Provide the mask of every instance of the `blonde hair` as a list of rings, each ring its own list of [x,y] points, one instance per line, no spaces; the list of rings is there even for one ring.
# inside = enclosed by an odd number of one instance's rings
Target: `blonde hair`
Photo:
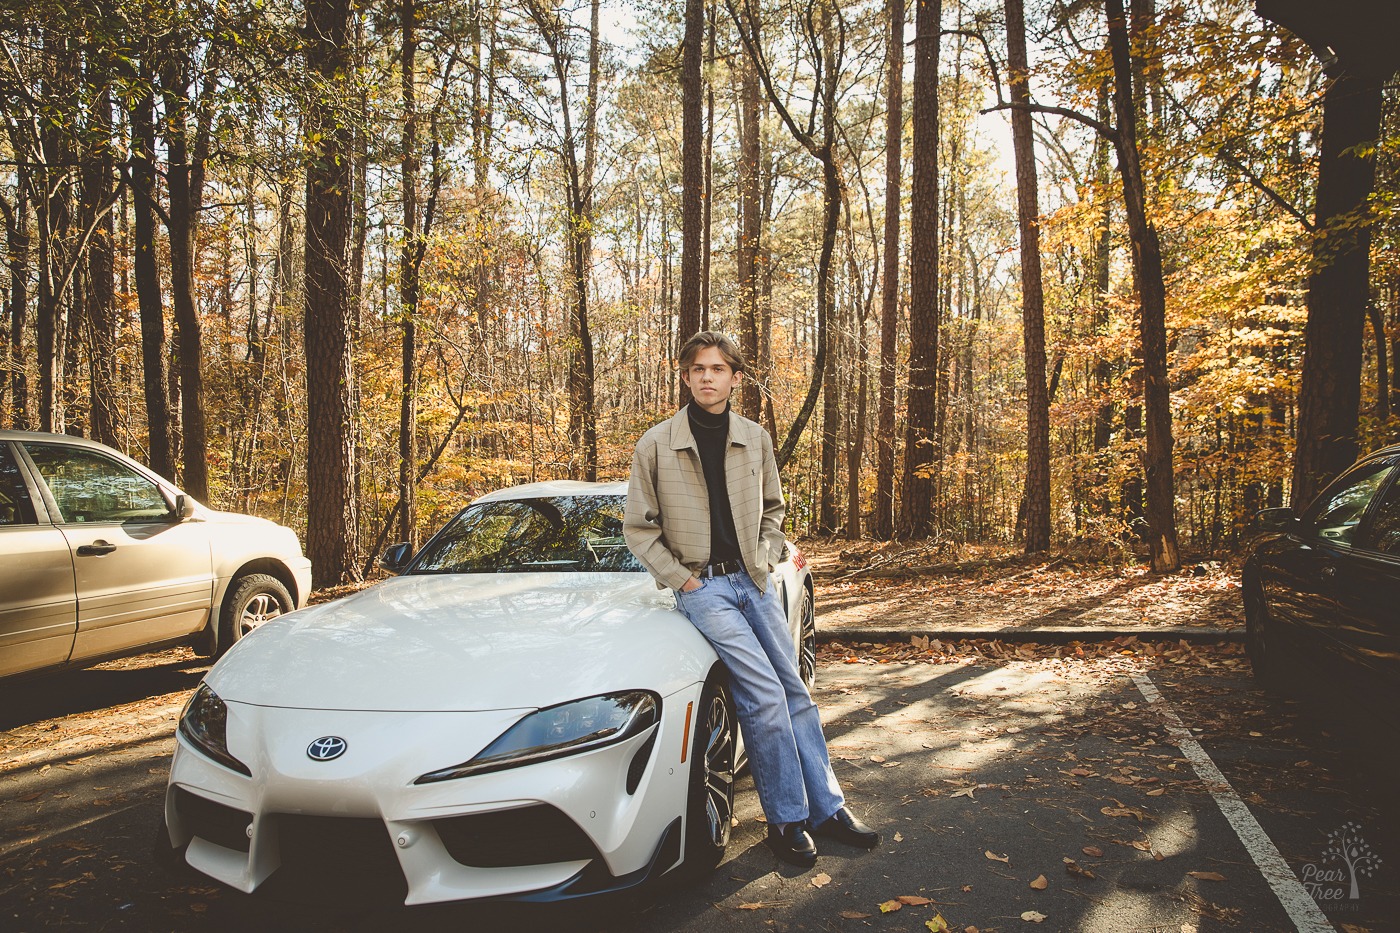
[[[688,370],[701,350],[710,347],[716,348],[734,372],[741,373],[746,371],[746,364],[741,351],[731,337],[718,331],[700,331],[693,336],[682,346],[679,357],[679,367],[682,372]]]

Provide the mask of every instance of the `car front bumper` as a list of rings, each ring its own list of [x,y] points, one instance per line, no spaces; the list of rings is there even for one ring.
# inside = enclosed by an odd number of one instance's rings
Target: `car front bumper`
[[[252,770],[251,778],[218,765],[179,735],[164,805],[170,842],[193,868],[237,890],[252,893],[280,871],[295,875],[312,862],[350,881],[358,868],[398,866],[406,905],[483,898],[558,899],[622,888],[673,868],[681,859],[690,760],[682,761],[689,705],[699,699],[699,684],[664,699],[658,724],[621,743],[550,761],[447,781],[415,785],[418,776],[471,758],[523,715],[521,710],[456,713],[352,712],[271,708],[228,702],[229,751]],[[345,739],[347,752],[333,761],[313,761],[306,752],[311,742],[331,734]]]

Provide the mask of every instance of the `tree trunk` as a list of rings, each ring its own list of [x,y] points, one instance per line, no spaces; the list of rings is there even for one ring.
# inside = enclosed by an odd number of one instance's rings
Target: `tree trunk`
[[[131,111],[134,236],[135,240],[133,271],[141,328],[143,383],[148,434],[149,464],[156,473],[170,479],[176,474],[171,433],[171,411],[167,387],[166,338],[160,275],[156,255],[157,248],[154,101],[153,93],[142,92]]]
[[[1368,200],[1375,181],[1375,158],[1357,153],[1357,148],[1379,138],[1383,82],[1375,78],[1342,70],[1329,81],[1324,97],[1311,274],[1309,278],[1304,356],[1298,401],[1297,438],[1291,503],[1296,510],[1305,507],[1328,478],[1340,472],[1356,459],[1365,309],[1369,296],[1369,251],[1371,235]]]
[[[1008,63],[1011,102],[1022,105],[1010,111],[1017,184],[1017,206],[1020,246],[1027,417],[1027,462],[1024,497],[1025,553],[1032,554],[1048,549],[1050,543],[1049,408],[1047,395],[1044,308],[1039,241],[1038,191],[1031,111],[1025,107],[1030,104],[1028,58],[1022,0],[1006,0]]]
[[[28,385],[24,363],[24,336],[28,305],[29,260],[30,254],[28,168],[16,166],[16,203],[12,214],[6,213],[6,242],[10,281],[8,308],[9,329],[8,340],[10,371],[10,426],[15,429],[25,429],[30,427],[28,408]]]
[[[685,0],[682,71],[682,256],[678,319],[678,338],[681,343],[700,330],[702,317],[701,290],[703,214],[703,160],[704,154],[702,61],[705,11],[704,0]],[[685,404],[689,399],[689,392],[682,383],[680,403]]]
[[[911,288],[908,408],[899,528],[900,537],[922,539],[931,534],[931,512],[935,475],[941,464],[936,446],[939,315],[938,172],[938,63],[942,0],[916,0],[917,13],[913,102],[913,169],[911,210],[910,283]]]
[[[416,549],[416,444],[417,420],[416,321],[419,303],[419,258],[423,250],[418,234],[418,116],[416,110],[417,5],[415,0],[403,0],[400,6],[401,30],[401,88],[404,117],[402,136],[402,174],[403,242],[400,268],[401,316],[401,390],[398,480],[399,504],[399,539]]]
[[[1110,321],[1109,304],[1112,208],[1109,192],[1111,166],[1108,157],[1109,141],[1097,136],[1094,143],[1093,164],[1094,189],[1100,203],[1096,205],[1097,225],[1093,235],[1090,271],[1093,283],[1093,317],[1094,335],[1099,341],[1106,338]],[[1092,433],[1092,448],[1096,466],[1093,475],[1093,484],[1100,492],[1099,508],[1104,515],[1110,514],[1111,506],[1107,472],[1100,467],[1111,441],[1114,407],[1110,386],[1114,363],[1107,352],[1098,352],[1095,356],[1092,368],[1092,388],[1098,403],[1094,410]],[[1099,120],[1109,120],[1109,89],[1106,81],[1100,88]]]
[[[352,131],[340,115],[351,65],[349,0],[308,0],[306,7],[306,59],[313,82],[306,120],[305,321],[304,334],[307,377],[307,551],[313,567],[313,584],[319,588],[350,581],[355,575],[356,503],[352,495],[354,470],[350,404],[352,379],[348,269],[352,186]]]
[[[190,64],[186,61],[171,66],[162,77],[165,107],[166,146],[169,156],[167,176],[169,200],[170,277],[180,389],[182,424],[182,485],[189,494],[206,503],[209,499],[203,381],[202,330],[195,298],[195,247],[204,168],[198,140],[192,153],[188,132]]]
[[[759,325],[760,321],[759,302],[761,291],[758,262],[762,232],[762,159],[760,131],[760,88],[754,64],[746,55],[738,63],[740,87],[739,118],[740,154],[738,166],[739,236],[736,252],[741,328],[741,349],[751,370],[741,389],[741,414],[757,422],[761,418],[763,372],[760,359]]]
[[[888,0],[889,34],[887,49],[887,79],[888,85],[885,146],[886,170],[883,267],[881,301],[881,332],[878,413],[876,436],[877,454],[876,485],[869,531],[877,540],[888,540],[894,533],[894,496],[897,342],[899,321],[900,215],[903,111],[904,22],[905,14],[904,0]]]
[[[1105,0],[1114,68],[1114,107],[1118,128],[1116,144],[1134,265],[1140,297],[1140,333],[1144,387],[1143,400],[1147,443],[1143,460],[1146,490],[1146,513],[1150,561],[1153,572],[1174,572],[1180,565],[1175,523],[1173,449],[1165,324],[1166,298],[1158,233],[1146,213],[1146,195],[1138,153],[1130,51],[1122,0]]]
[[[115,228],[113,212],[108,211],[100,221],[88,248],[88,279],[86,319],[89,336],[90,435],[101,443],[117,447],[117,314],[115,294]],[[84,160],[83,201],[92,210],[108,203],[112,195],[115,162],[111,144],[112,124],[112,104],[110,92],[105,85],[105,74],[89,76],[89,84],[101,87],[94,103],[91,130],[94,151]]]

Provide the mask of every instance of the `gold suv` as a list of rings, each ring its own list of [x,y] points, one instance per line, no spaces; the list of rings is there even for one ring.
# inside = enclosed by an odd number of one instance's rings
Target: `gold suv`
[[[117,656],[185,642],[207,657],[221,653],[262,622],[303,605],[310,591],[310,565],[293,530],[260,518],[209,509],[135,461],[99,443],[63,435],[0,430],[0,678],[37,671],[88,665]]]

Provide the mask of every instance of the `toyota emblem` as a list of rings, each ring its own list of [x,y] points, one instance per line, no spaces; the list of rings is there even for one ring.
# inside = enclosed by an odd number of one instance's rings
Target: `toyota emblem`
[[[316,761],[328,761],[333,760],[343,755],[347,748],[347,743],[343,738],[336,736],[324,736],[312,742],[307,749],[307,756]]]

